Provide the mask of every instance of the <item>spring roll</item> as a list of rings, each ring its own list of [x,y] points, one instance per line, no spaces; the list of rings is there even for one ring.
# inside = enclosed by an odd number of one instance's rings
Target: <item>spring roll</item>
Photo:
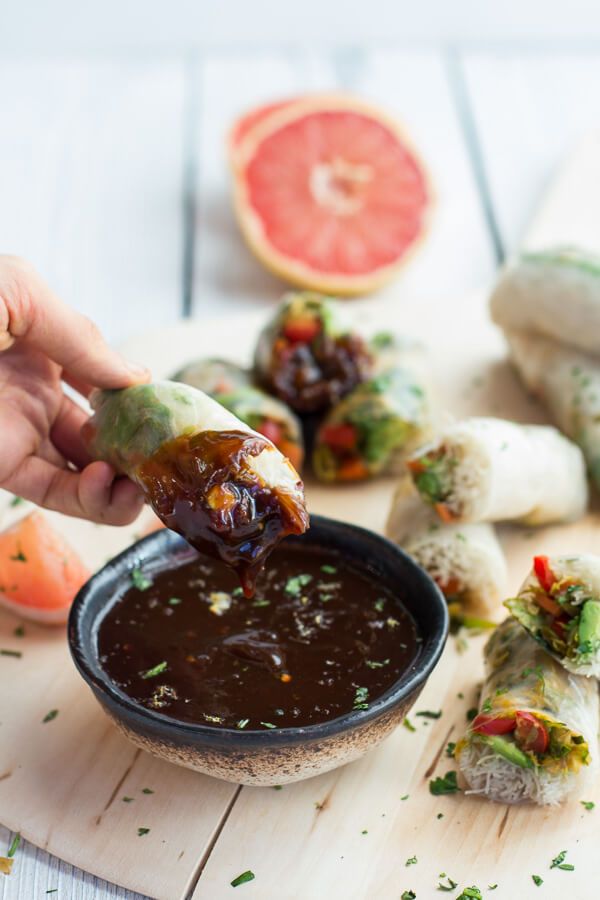
[[[365,341],[345,324],[335,302],[318,294],[305,292],[286,294],[276,314],[260,334],[255,353],[255,371],[258,382],[268,391],[275,394],[297,412],[310,413],[326,410],[371,374],[372,358]]]
[[[431,504],[440,518],[447,522],[489,522],[507,520],[532,525],[566,521],[580,517],[587,507],[588,493],[583,456],[580,449],[553,427],[518,424],[496,418],[472,418],[451,425],[444,429],[433,442],[416,451],[406,462],[412,477],[423,500]]]
[[[189,385],[208,394],[213,397],[223,394],[228,394],[252,384],[252,380],[250,372],[237,364],[220,358],[213,357],[194,360],[185,366],[172,376],[172,380]]]
[[[569,673],[533,641],[514,619],[507,619],[493,633],[485,648],[486,679],[483,686],[479,711],[471,723],[464,738],[456,744],[455,755],[461,776],[469,791],[503,803],[533,802],[539,804],[558,804],[576,791],[581,798],[583,790],[593,783],[598,767],[599,706],[597,685],[589,679],[583,679]]]
[[[198,550],[220,558],[238,571],[246,594],[251,596],[256,576],[272,548],[284,535],[304,533],[308,525],[302,482],[291,464],[268,439],[251,430],[226,409],[207,395],[187,385],[163,381],[116,391],[98,391],[90,398],[95,415],[84,425],[84,438],[93,456],[107,462],[138,484],[155,512],[166,526],[180,533]]]
[[[321,481],[332,482],[354,481],[385,474],[397,474],[403,470],[403,461],[410,452],[432,436],[433,430],[433,413],[431,395],[423,363],[423,351],[412,346],[403,352],[397,350],[387,361],[387,367],[383,367],[383,359],[379,359],[376,364],[382,371],[374,377],[357,386],[330,411],[317,432],[313,454],[313,467],[316,475]]]
[[[424,504],[409,477],[405,476],[400,482],[393,497],[386,527],[386,535],[414,558],[430,575],[445,595],[453,622],[470,627],[487,625],[489,617],[497,613],[502,599],[506,595],[507,569],[504,555],[492,525],[485,523],[469,523],[461,525],[444,524],[439,521],[430,506]]]
[[[600,489],[600,360],[566,345],[542,336],[509,331],[505,333],[509,344],[512,360],[523,382],[530,392],[543,402],[557,426],[581,447],[586,461],[589,473],[596,486]]]
[[[535,333],[558,340],[593,354],[598,354],[600,349],[600,257],[576,248],[559,248],[532,253],[525,253],[505,269],[492,294],[490,303],[492,319],[504,329]]]
[[[256,388],[244,387],[228,393],[216,395],[215,399],[244,423],[271,441],[299,472],[302,466],[304,458],[304,445],[301,425],[299,419],[286,404]]]
[[[516,597],[506,600],[505,605],[526,631],[563,665],[569,671],[578,675],[600,677],[600,556],[589,555],[557,557],[540,556],[535,557],[532,569]]]

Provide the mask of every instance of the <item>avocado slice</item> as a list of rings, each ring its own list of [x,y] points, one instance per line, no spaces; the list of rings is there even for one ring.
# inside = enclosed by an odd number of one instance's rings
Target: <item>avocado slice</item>
[[[580,615],[578,633],[579,631],[579,655],[585,655],[596,651],[600,645],[600,601],[594,600],[587,600],[583,605]]]
[[[494,752],[503,757],[510,762],[522,768],[533,768],[534,764],[531,758],[517,747],[517,745],[504,737],[496,735],[485,735],[483,739],[490,747]]]

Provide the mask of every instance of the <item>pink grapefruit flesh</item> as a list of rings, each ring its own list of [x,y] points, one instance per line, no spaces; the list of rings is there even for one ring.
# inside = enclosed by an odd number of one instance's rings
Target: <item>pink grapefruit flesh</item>
[[[369,293],[391,278],[423,232],[429,205],[429,190],[422,165],[395,125],[383,115],[350,98],[313,97],[284,102],[258,110],[244,118],[235,152],[236,206],[240,226],[251,248],[270,269],[296,285],[331,293],[348,294]]]
[[[58,624],[66,621],[72,601],[91,573],[67,542],[52,526],[46,517],[40,512],[33,512],[0,534],[0,604],[21,616],[46,624]]]

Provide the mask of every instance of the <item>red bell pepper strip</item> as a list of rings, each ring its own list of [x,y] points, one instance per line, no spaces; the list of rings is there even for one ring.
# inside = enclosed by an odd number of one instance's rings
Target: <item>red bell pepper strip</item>
[[[533,563],[536,576],[541,587],[548,593],[550,593],[554,584],[556,579],[550,567],[548,556],[542,555],[534,557]]]

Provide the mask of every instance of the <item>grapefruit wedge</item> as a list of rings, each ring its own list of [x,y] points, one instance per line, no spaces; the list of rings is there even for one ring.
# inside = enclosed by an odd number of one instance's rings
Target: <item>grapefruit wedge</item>
[[[354,295],[372,292],[391,279],[423,235],[428,215],[431,194],[424,167],[395,122],[357,99],[343,95],[321,95],[265,105],[243,116],[233,128],[229,144],[233,170],[236,214],[244,237],[258,258],[271,270],[290,283],[329,294]]]

